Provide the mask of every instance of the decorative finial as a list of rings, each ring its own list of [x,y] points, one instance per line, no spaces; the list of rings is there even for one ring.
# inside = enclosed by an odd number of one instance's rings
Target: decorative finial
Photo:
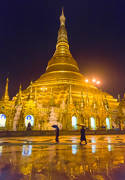
[[[66,17],[65,19],[63,8],[62,9],[62,13],[60,17],[60,26],[65,26],[65,21]]]

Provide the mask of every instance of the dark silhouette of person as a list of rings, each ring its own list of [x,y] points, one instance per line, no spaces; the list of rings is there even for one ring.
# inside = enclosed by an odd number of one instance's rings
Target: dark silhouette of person
[[[83,125],[82,128],[80,132],[81,134],[80,143],[81,145],[84,140],[86,145],[87,143],[85,132],[85,129]]]
[[[59,127],[57,125],[56,132],[56,139],[55,139],[58,144],[59,142]]]
[[[27,131],[31,131],[31,123],[29,122],[27,127]]]

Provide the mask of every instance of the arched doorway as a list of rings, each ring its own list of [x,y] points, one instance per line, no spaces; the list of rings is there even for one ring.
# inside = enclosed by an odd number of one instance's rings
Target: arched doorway
[[[111,129],[110,124],[110,118],[108,116],[106,119],[106,127],[107,129]]]
[[[6,118],[5,114],[0,114],[0,127],[5,127],[6,125]]]
[[[31,115],[27,115],[25,118],[25,125],[27,128],[29,121],[32,127],[34,124],[34,117]]]
[[[72,127],[75,129],[77,129],[77,117],[76,116],[72,116]]]
[[[95,118],[93,117],[90,118],[91,129],[94,130],[96,129],[96,125]]]

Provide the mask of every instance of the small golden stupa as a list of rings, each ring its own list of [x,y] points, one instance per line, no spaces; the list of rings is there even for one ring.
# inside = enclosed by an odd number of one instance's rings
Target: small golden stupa
[[[65,26],[65,17],[62,9],[62,13],[60,17],[60,28],[59,28],[57,41],[55,53],[49,61],[45,73],[41,75],[39,79],[35,81],[30,83],[30,86],[26,89],[22,91],[20,86],[18,94],[9,102],[8,89],[8,79],[6,86],[5,94],[1,102],[1,116],[4,114],[6,118],[6,124],[5,128],[12,130],[25,130],[29,122],[34,130],[45,130],[52,129],[52,124],[57,124],[60,128],[68,130],[73,129],[78,129],[77,124],[83,124],[90,129],[94,130],[104,128],[111,129],[114,122],[114,114],[118,106],[117,100],[113,98],[113,96],[105,92],[103,92],[91,83],[85,83],[85,77],[80,73],[78,65],[75,59],[73,58],[69,48],[67,33]]]

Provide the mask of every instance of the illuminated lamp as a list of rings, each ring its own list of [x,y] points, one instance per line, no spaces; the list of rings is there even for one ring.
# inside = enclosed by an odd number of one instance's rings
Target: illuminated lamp
[[[99,85],[100,83],[100,81],[97,81],[96,84]]]
[[[88,83],[90,81],[87,79],[85,79],[85,82]]]
[[[93,77],[92,82],[95,83],[96,81],[95,77],[94,79]]]

